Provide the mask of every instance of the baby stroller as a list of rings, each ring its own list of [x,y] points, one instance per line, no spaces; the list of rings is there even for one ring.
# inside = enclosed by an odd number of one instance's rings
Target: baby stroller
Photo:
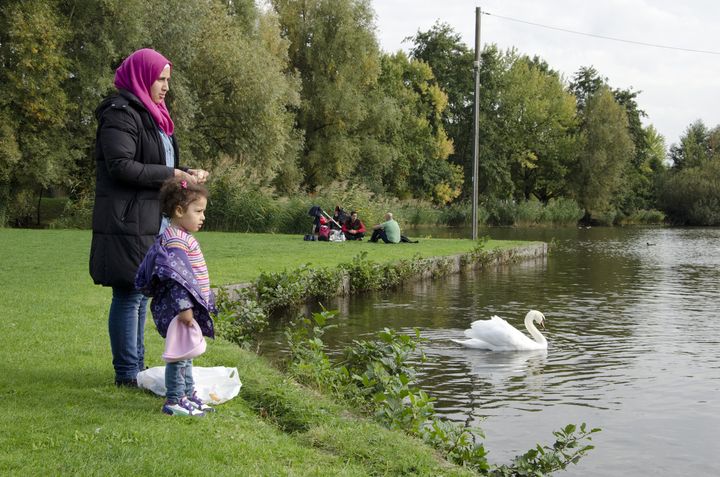
[[[309,216],[313,217],[313,224],[311,233],[313,237],[317,235],[317,240],[324,241],[330,241],[330,227],[327,223],[334,224],[339,230],[342,226],[330,216],[323,211],[321,207],[313,205],[308,212]]]

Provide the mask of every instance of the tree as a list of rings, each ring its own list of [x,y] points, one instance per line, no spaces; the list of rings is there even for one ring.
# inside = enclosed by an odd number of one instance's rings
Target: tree
[[[576,98],[578,112],[582,114],[585,109],[587,103],[590,98],[597,93],[600,88],[606,85],[608,81],[606,77],[601,77],[599,73],[593,66],[588,67],[581,67],[575,75],[569,85],[569,90]]]
[[[169,32],[166,28],[152,40],[173,62],[175,66],[173,112],[179,126],[179,135],[183,137],[185,160],[219,171],[228,168],[240,171],[236,178],[245,177],[245,183],[254,187],[274,184],[284,191],[295,189],[299,178],[295,160],[302,143],[294,129],[294,116],[288,109],[299,105],[299,80],[293,73],[286,73],[288,42],[280,38],[280,28],[274,13],[262,14],[246,6],[238,10],[231,1],[228,7],[221,2],[185,2],[181,0],[169,0],[165,23],[176,26]]]
[[[66,22],[68,37],[63,53],[68,61],[69,77],[63,87],[70,101],[75,107],[63,132],[75,154],[74,163],[67,171],[68,175],[67,191],[72,199],[78,199],[91,196],[94,189],[95,166],[94,153],[95,129],[96,125],[95,110],[102,99],[113,90],[114,71],[128,54],[136,49],[152,45],[151,36],[157,25],[144,20],[155,13],[148,3],[141,0],[111,0],[102,2],[83,2],[82,7],[75,1],[56,1],[58,10]]]
[[[658,171],[666,169],[666,151],[665,138],[657,131],[653,125],[650,125],[645,128],[646,140],[648,147],[647,161],[646,166],[654,171]]]
[[[537,58],[532,59],[519,55],[513,50],[500,52],[495,45],[489,45],[483,50],[480,70],[479,123],[480,146],[479,151],[480,177],[480,191],[487,197],[498,199],[526,200],[533,196],[544,201],[567,194],[566,178],[575,159],[576,140],[575,135],[575,102],[573,96],[566,91],[559,74],[551,70],[546,63]]]
[[[634,147],[633,157],[625,164],[623,175],[625,186],[617,190],[612,201],[613,205],[620,214],[628,216],[640,209],[650,209],[654,207],[655,201],[654,184],[662,164],[662,159],[657,163],[657,155],[660,151],[651,151],[651,145],[649,141],[655,137],[642,124],[642,118],[646,117],[645,113],[639,106],[637,101],[640,91],[635,91],[631,89],[610,89],[615,101],[625,109],[627,120],[627,128]],[[594,67],[583,67],[574,76],[569,86],[569,90],[577,97],[578,105],[578,115],[583,121],[586,106],[589,100],[603,87],[609,88],[608,79],[601,76]],[[655,147],[660,144],[656,140]]]
[[[63,51],[68,38],[67,27],[54,2],[49,0],[41,0],[36,2],[7,2],[0,9],[0,115],[0,216],[0,225],[4,224],[13,216],[17,225],[30,225],[36,197],[48,188],[66,184],[76,152],[72,151],[65,130],[74,108],[63,88],[70,77],[69,63]]]
[[[369,109],[367,118],[361,128],[365,135],[361,144],[361,158],[355,176],[368,180],[370,185],[382,183],[382,189],[400,197],[414,197],[434,200],[439,203],[445,203],[459,195],[462,182],[461,170],[446,161],[452,150],[452,144],[443,130],[442,115],[447,103],[447,97],[438,86],[429,66],[424,62],[410,59],[402,52],[381,55],[381,71],[377,85],[368,101]]]
[[[673,223],[684,225],[720,225],[720,143],[720,125],[709,130],[700,119],[688,126],[678,145],[672,145],[670,153],[672,163],[671,167],[662,173],[657,191],[659,206]]]
[[[582,146],[576,171],[577,181],[574,185],[577,199],[586,212],[586,218],[608,222],[613,222],[616,212],[614,198],[625,185],[623,173],[628,162],[632,160],[634,148],[627,126],[627,116],[624,108],[616,102],[608,86],[603,86],[587,99],[583,113]]]
[[[679,145],[673,145],[670,150],[670,158],[672,162],[672,168],[675,170],[681,170],[685,168],[700,166],[707,161],[720,154],[718,147],[718,133],[716,128],[714,132],[708,129],[702,120],[697,120],[687,127],[685,133],[681,138]]]
[[[283,35],[289,42],[289,59],[291,71],[298,71],[301,81],[301,102],[296,111],[296,123],[305,139],[300,161],[306,187],[311,189],[338,179],[347,178],[357,165],[359,156],[361,135],[358,129],[367,116],[367,93],[375,86],[379,72],[379,52],[373,30],[373,14],[367,0],[272,0],[272,5],[278,15]]]
[[[70,124],[73,149],[82,153],[77,165],[76,190],[79,195],[92,193],[93,183],[87,179],[94,176],[93,146],[95,126],[94,109],[103,97],[113,91],[114,70],[127,55],[138,48],[153,47],[174,62],[171,88],[167,100],[181,145],[181,161],[186,165],[202,166],[211,170],[216,179],[220,173],[232,175],[233,180],[256,186],[274,185],[283,191],[295,189],[299,181],[296,160],[301,141],[294,127],[294,116],[287,109],[299,104],[299,82],[295,76],[286,72],[288,43],[281,38],[277,20],[272,13],[260,12],[251,1],[231,2],[189,2],[170,0],[159,14],[151,4],[138,0],[110,0],[92,3],[77,9],[75,2],[61,2],[61,10],[72,32],[66,51],[71,67],[71,78],[65,89],[78,109]]]
[[[566,177],[575,158],[573,154],[576,104],[573,96],[566,91],[558,73],[553,71],[544,63],[524,57],[518,57],[512,52],[508,52],[511,65],[508,70],[497,113],[503,120],[502,136],[509,147],[509,160],[511,175],[513,179],[513,197],[520,200],[528,200],[533,196],[543,201],[563,195],[567,192]]]
[[[449,157],[449,161],[464,168],[464,177],[472,178],[473,144],[474,66],[474,53],[461,41],[461,37],[447,24],[438,22],[429,30],[424,32],[418,31],[414,37],[409,38],[413,43],[410,53],[412,58],[423,61],[431,67],[438,84],[447,96],[448,105],[442,117],[444,127],[455,149]],[[471,180],[466,180],[466,195],[471,191]]]
[[[659,205],[670,221],[678,225],[713,226],[720,226],[720,165],[720,161],[714,160],[701,165],[668,171],[661,180],[658,195]]]

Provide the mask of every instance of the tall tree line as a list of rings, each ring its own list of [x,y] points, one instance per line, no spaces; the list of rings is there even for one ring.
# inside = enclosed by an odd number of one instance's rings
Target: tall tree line
[[[113,70],[132,50],[153,47],[172,60],[174,68],[169,100],[184,163],[213,170],[236,188],[263,188],[281,195],[309,192],[341,180],[381,194],[430,200],[439,205],[466,199],[471,188],[473,82],[473,54],[449,25],[439,24],[412,37],[409,53],[381,51],[376,40],[374,13],[369,0],[270,0],[262,9],[252,0],[165,1],[161,10],[141,0],[7,0],[0,7],[0,224],[24,222],[43,193],[61,189],[75,198],[91,196],[93,185],[94,108],[112,89]],[[586,210],[586,219],[610,222],[616,217],[674,202],[660,187],[672,187],[674,173],[691,174],[714,160],[717,131],[698,126],[670,154],[674,166],[666,171],[664,141],[651,126],[643,127],[637,91],[615,89],[591,67],[583,68],[568,81],[543,60],[489,45],[483,50],[480,71],[480,192],[484,200],[539,201],[571,197]]]
[[[480,139],[480,190],[486,198],[522,201],[536,199],[543,202],[560,197],[574,198],[586,211],[586,219],[606,222],[657,206],[656,183],[664,168],[664,141],[651,126],[643,127],[641,120],[645,115],[636,102],[639,91],[615,89],[592,67],[582,68],[568,81],[540,58],[523,55],[514,50],[502,51],[490,44],[482,51],[480,69],[479,125]],[[449,25],[438,23],[429,30],[417,33],[413,38],[412,56],[431,65],[440,85],[451,100],[444,122],[455,149],[449,160],[461,166],[469,178],[472,161],[472,130],[473,86],[470,72],[474,55]],[[471,181],[465,181],[464,196],[470,195]]]

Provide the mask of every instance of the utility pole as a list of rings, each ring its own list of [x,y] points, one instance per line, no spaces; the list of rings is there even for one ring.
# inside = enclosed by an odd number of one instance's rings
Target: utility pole
[[[475,51],[474,72],[475,85],[474,98],[474,114],[473,118],[474,130],[473,165],[473,172],[472,223],[472,240],[478,240],[478,213],[477,209],[478,205],[479,157],[479,85],[480,63],[481,48],[480,43],[480,25],[481,11],[480,7],[476,7]]]

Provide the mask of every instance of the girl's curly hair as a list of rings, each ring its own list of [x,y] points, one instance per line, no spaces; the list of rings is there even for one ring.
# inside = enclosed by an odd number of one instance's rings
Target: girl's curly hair
[[[185,211],[189,205],[200,197],[208,198],[208,191],[202,184],[195,184],[173,177],[164,182],[160,190],[160,201],[163,215],[169,218],[173,217],[176,207],[179,206]]]

